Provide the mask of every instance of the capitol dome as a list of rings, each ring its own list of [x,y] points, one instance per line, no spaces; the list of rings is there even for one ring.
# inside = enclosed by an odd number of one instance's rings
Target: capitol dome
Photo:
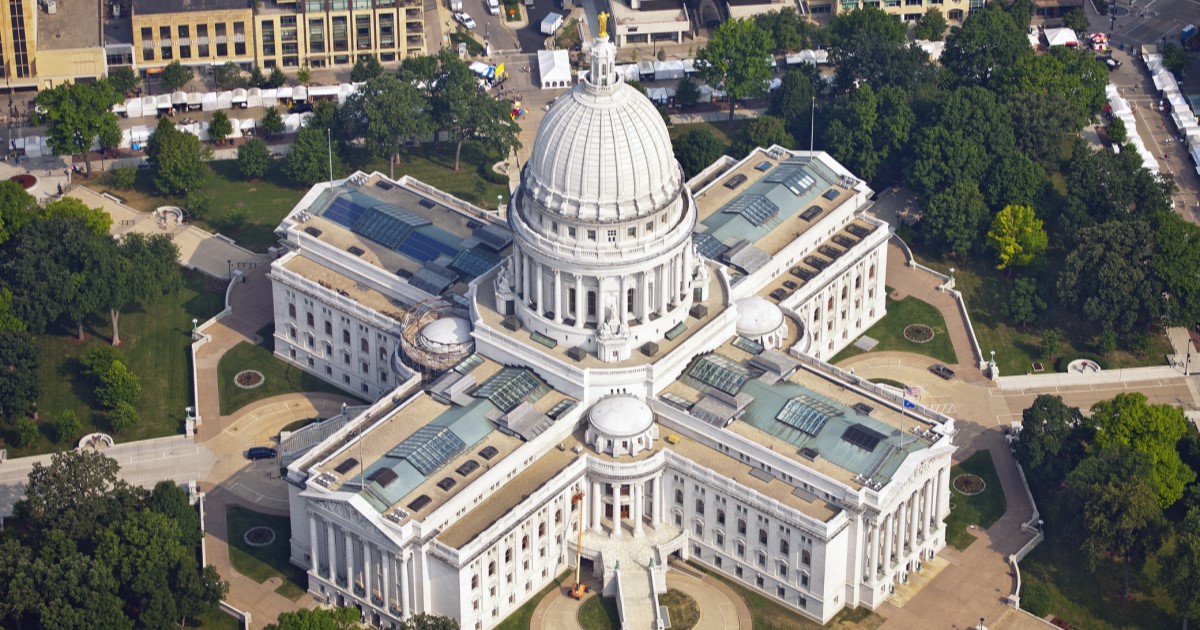
[[[573,90],[557,100],[540,125],[525,177],[526,193],[550,211],[588,221],[609,221],[645,215],[678,196],[682,174],[675,158],[667,129],[657,109],[641,92],[619,81],[609,92],[583,88]]]
[[[420,342],[427,347],[449,346],[471,342],[471,325],[467,320],[461,317],[445,317],[431,322],[423,326],[420,331]]]
[[[648,448],[657,436],[657,429],[652,411],[645,402],[634,396],[628,395],[617,395],[604,398],[593,405],[588,414],[589,426],[587,433],[587,441],[598,451],[615,456],[634,455]]]
[[[783,313],[779,306],[759,296],[755,296],[742,299],[737,301],[738,315],[736,330],[738,335],[760,343],[769,348],[780,348],[786,335],[786,327]]]

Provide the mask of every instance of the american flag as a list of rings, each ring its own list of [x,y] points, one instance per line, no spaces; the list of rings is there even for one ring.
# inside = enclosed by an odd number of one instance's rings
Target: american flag
[[[923,391],[921,387],[907,386],[904,389],[904,393],[905,397],[918,398],[922,395]]]

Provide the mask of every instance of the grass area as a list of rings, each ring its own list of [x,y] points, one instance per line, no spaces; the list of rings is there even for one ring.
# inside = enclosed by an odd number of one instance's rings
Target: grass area
[[[1043,324],[1052,324],[1059,334],[1061,340],[1054,356],[1068,360],[1081,357],[1097,358],[1105,368],[1116,368],[1163,365],[1165,355],[1171,352],[1169,342],[1159,329],[1142,337],[1139,345],[1128,339],[1123,348],[1100,358],[1096,344],[1101,331],[1081,317],[1075,309],[1052,304],[1057,301],[1052,294],[1061,260],[1045,260],[1043,269],[1031,271],[1045,289],[1045,299],[1053,305],[1037,318],[1038,323],[1027,328],[1011,325],[1004,313],[1004,307],[1015,278],[991,266],[990,259],[952,260],[926,258],[917,253],[918,261],[945,274],[951,266],[955,269],[956,288],[961,291],[969,312],[979,345],[985,357],[994,350],[1001,375],[1025,374],[1031,372],[1034,361],[1042,363],[1046,371],[1054,371],[1054,362],[1042,349]]]
[[[907,386],[901,382],[890,379],[884,378],[874,378],[869,381],[877,384],[887,385],[902,390],[906,388]]]
[[[313,418],[309,418],[297,420],[290,423],[281,428],[280,433],[296,431],[308,425],[320,420],[320,418],[315,417]]]
[[[660,605],[667,607],[672,630],[690,630],[699,622],[700,612],[697,602],[690,596],[680,591],[674,589],[670,589],[658,598]]]
[[[555,38],[555,48],[563,50],[570,50],[575,46],[581,43],[578,22],[576,18],[571,18],[563,24]]]
[[[228,236],[247,249],[263,252],[277,240],[273,232],[283,218],[303,196],[305,189],[293,186],[282,172],[283,160],[271,160],[267,175],[261,180],[245,181],[241,177],[235,160],[215,160],[208,163],[213,173],[203,191],[212,198],[212,206],[205,218],[192,220],[197,226]],[[124,200],[126,204],[136,209],[147,212],[164,205],[186,205],[181,198],[156,195],[151,170],[142,170],[138,172],[134,188],[130,190],[112,188],[104,177],[88,183],[89,187],[112,194]]]
[[[1179,617],[1168,613],[1174,609],[1174,604],[1159,583],[1158,574],[1161,558],[1172,551],[1174,545],[1167,543],[1158,557],[1151,557],[1141,571],[1131,570],[1131,596],[1129,600],[1121,598],[1122,580],[1121,563],[1107,560],[1091,572],[1076,543],[1065,539],[1062,533],[1047,527],[1046,539],[1020,563],[1022,583],[1022,607],[1038,615],[1052,614],[1070,623],[1075,627],[1093,630],[1115,630],[1129,628],[1178,628]]]
[[[485,51],[484,46],[477,41],[469,32],[464,30],[460,26],[456,30],[450,33],[449,37],[456,51],[459,43],[466,43],[469,56],[478,56],[483,55]]]
[[[544,588],[523,605],[512,613],[496,626],[495,630],[528,630],[534,612],[540,602],[549,594],[559,588],[562,581],[572,572],[568,570],[563,572]]]
[[[189,620],[188,627],[204,628],[207,630],[240,630],[241,625],[238,620],[222,611],[215,606],[213,609],[192,619]]]
[[[236,571],[260,583],[277,576],[283,581],[276,592],[295,601],[307,591],[307,573],[289,562],[291,530],[289,517],[269,515],[253,511],[237,505],[228,505],[226,511],[230,562]],[[245,542],[244,535],[248,530],[258,526],[266,526],[275,531],[275,540],[268,545],[259,547],[251,546]]]
[[[616,599],[597,595],[589,598],[580,606],[577,618],[583,630],[614,630],[620,627],[619,614]]]
[[[182,433],[186,406],[192,405],[188,347],[193,317],[204,322],[223,308],[224,292],[206,288],[203,274],[184,271],[183,289],[148,305],[131,307],[121,315],[119,321],[122,344],[117,350],[128,368],[142,379],[142,397],[137,406],[142,420],[133,430],[114,438],[123,442]],[[0,442],[8,451],[9,457],[19,457],[61,450],[65,446],[73,446],[78,437],[91,432],[110,432],[106,419],[94,395],[94,383],[81,374],[80,357],[92,347],[110,343],[111,329],[108,318],[96,316],[85,322],[86,341],[81,344],[76,341],[74,326],[52,329],[35,340],[40,351],[38,412],[44,435],[29,447],[16,448],[10,424],[0,425]],[[52,421],[68,408],[76,413],[82,425],[80,433],[62,444],[51,443]]]
[[[730,121],[724,120],[722,121],[706,122],[682,124],[677,124],[670,126],[669,131],[672,141],[690,129],[695,128],[706,128],[710,131],[725,145],[727,149],[732,145],[733,139],[744,124],[745,120],[740,120]]]
[[[223,354],[218,365],[218,371],[221,414],[229,414],[251,403],[282,394],[297,392],[323,392],[353,398],[350,394],[302,370],[275,357],[271,350],[273,346],[271,333],[259,331],[264,341],[260,346],[242,342]],[[235,385],[234,378],[237,373],[244,370],[257,370],[265,376],[263,384],[252,389],[243,389]]]
[[[840,629],[873,630],[881,626],[884,621],[882,617],[864,608],[843,609],[825,626],[805,618],[793,610],[760,593],[747,588],[737,581],[715,571],[711,572],[705,567],[689,562],[689,566],[706,573],[711,577],[724,582],[745,602],[750,612],[753,630],[819,630]]]
[[[888,287],[887,314],[863,334],[878,341],[873,351],[896,351],[913,353],[928,356],[948,364],[957,363],[952,343],[942,313],[934,306],[910,296],[897,301],[891,297],[892,290]],[[911,342],[903,336],[904,329],[911,324],[923,324],[933,329],[934,337],[926,343]],[[865,352],[851,344],[832,358],[829,362],[834,364]],[[962,359],[969,361],[969,356]]]
[[[951,474],[951,501],[954,505],[946,521],[947,543],[962,551],[971,545],[977,538],[967,531],[971,524],[986,529],[996,522],[1006,511],[1006,501],[989,450],[980,450],[959,464],[952,467]],[[981,493],[971,496],[964,495],[953,486],[953,478],[965,473],[977,475],[985,482],[985,488]]]
[[[485,151],[476,143],[463,143],[459,171],[453,171],[455,145],[448,142],[434,144],[426,144],[406,149],[395,169],[395,177],[399,179],[403,175],[408,175],[464,200],[488,209],[496,208],[496,196],[501,195],[506,203],[509,198],[508,187],[485,180],[480,174],[480,169],[490,169],[500,158]],[[365,172],[378,171],[385,174],[389,172],[388,162],[384,159],[369,159],[355,165]]]

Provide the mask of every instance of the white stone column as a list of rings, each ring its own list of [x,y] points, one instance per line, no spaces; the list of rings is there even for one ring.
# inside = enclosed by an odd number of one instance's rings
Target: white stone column
[[[632,488],[631,496],[633,503],[632,515],[634,522],[633,532],[635,537],[641,536],[643,532],[643,502],[644,480],[635,482]]]
[[[582,275],[576,274],[575,276],[575,328],[582,329],[584,326],[586,318],[586,296],[584,292]]]
[[[924,498],[921,530],[927,539],[929,538],[932,530],[932,520],[933,492],[933,480],[928,478],[922,488]]]
[[[947,471],[944,467],[938,470],[935,490],[936,494],[934,521],[935,526],[939,529],[943,526],[942,523],[943,515],[947,513],[949,500],[948,499],[946,480]]]
[[[319,572],[320,564],[318,554],[317,525],[315,515],[309,513],[310,557],[310,565],[312,573],[316,576]]]
[[[647,273],[645,271],[637,273],[638,283],[638,299],[637,316],[642,323],[647,322],[650,311],[649,304],[649,297]]]
[[[351,533],[347,532],[345,536],[347,582],[347,589],[352,595],[354,592],[354,560],[353,539]]]
[[[373,573],[371,546],[369,541],[364,540],[363,544],[364,598],[370,603],[372,592],[371,587],[372,571]]]
[[[531,550],[530,548],[531,570],[534,575],[540,575],[540,539],[538,535],[538,528],[539,524],[542,520],[542,515],[540,509],[534,513],[530,528]]]
[[[874,584],[877,580],[878,576],[879,556],[879,528],[880,524],[877,520],[872,526],[870,535],[869,554],[870,560],[869,569],[869,583]]]
[[[883,568],[885,574],[890,571],[894,530],[893,514],[888,514],[885,518],[886,535],[884,539],[883,556]]]
[[[659,302],[658,309],[660,316],[666,314],[669,304],[669,297],[670,289],[667,271],[665,265],[658,265],[656,268],[656,273],[658,277],[658,294],[657,298]]]
[[[594,517],[592,528],[597,533],[601,532],[603,513],[602,491],[600,481],[592,481],[592,501]]]
[[[661,526],[662,508],[662,482],[661,473],[655,475],[652,482],[652,493],[651,502],[652,510],[651,523],[652,527],[656,529]]]
[[[909,500],[909,541],[910,547],[914,550],[918,548],[917,535],[920,518],[920,494],[919,489],[912,494]]]
[[[334,533],[334,528],[332,522],[326,521],[326,539],[328,550],[327,566],[329,567],[329,579],[331,583],[336,583],[336,539]]]
[[[903,557],[905,549],[909,546],[908,535],[908,524],[909,502],[906,500],[900,502],[898,513],[897,524],[897,541],[896,550],[898,558]]]
[[[408,553],[403,551],[400,558],[399,577],[399,584],[401,599],[401,617],[406,618],[411,615],[411,604],[409,582],[409,568]],[[486,589],[486,585],[481,582],[481,588]]]
[[[627,298],[626,277],[624,276],[619,276],[618,279],[619,290],[618,301],[618,321],[626,321],[628,304]]]
[[[543,316],[546,310],[546,303],[544,297],[545,280],[544,273],[544,266],[540,261],[535,266],[536,280],[536,287],[537,309],[539,316]]]
[[[553,276],[554,290],[554,322],[559,324],[563,320],[562,309],[562,296],[561,273],[558,269],[552,270]]]
[[[381,549],[381,587],[384,611],[391,614],[390,581],[389,582],[390,570],[390,566],[393,561],[393,557],[391,553],[385,550]]]
[[[524,304],[529,305],[532,299],[530,276],[529,256],[522,254],[520,258],[521,266],[520,272],[521,286],[521,294]]]
[[[612,536],[618,538],[623,537],[621,511],[621,496],[622,484],[611,484],[613,491],[613,529]]]

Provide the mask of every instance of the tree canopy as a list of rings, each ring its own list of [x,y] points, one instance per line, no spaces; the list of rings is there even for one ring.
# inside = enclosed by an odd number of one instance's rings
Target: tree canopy
[[[164,117],[159,122],[149,140],[147,150],[148,161],[151,167],[155,186],[162,194],[184,195],[201,187],[208,178],[208,171],[198,136],[176,129],[172,121]]]
[[[685,177],[689,179],[714,162],[725,153],[726,147],[716,135],[706,127],[694,127],[687,130],[674,140],[673,145],[674,152],[684,171]]]
[[[942,12],[936,7],[930,7],[918,21],[914,29],[914,34],[917,39],[932,41],[942,41],[948,24]]]
[[[438,55],[439,68],[430,106],[436,128],[446,134],[456,145],[454,170],[459,170],[462,144],[469,139],[475,139],[492,152],[501,156],[506,156],[520,145],[518,124],[512,119],[509,102],[497,99],[479,89],[476,77],[467,65],[448,49],[443,49]]]
[[[1034,55],[1025,33],[1009,13],[993,3],[982,10],[972,12],[969,18],[947,38],[940,60],[941,64],[961,83],[988,86],[993,79],[995,73],[1014,64],[1019,58]]]
[[[733,119],[736,101],[765,95],[773,72],[770,54],[773,47],[770,34],[759,27],[754,21],[738,19],[722,22],[713,33],[707,45],[697,52],[696,66],[702,79],[709,85],[722,87],[729,97],[729,120]]]
[[[1164,304],[1148,263],[1145,236],[1150,228],[1144,221],[1113,220],[1079,231],[1079,242],[1067,256],[1058,279],[1058,294],[1064,303],[1078,308],[1086,318],[1104,329],[1125,333],[1150,324],[1162,310]]]
[[[788,132],[780,119],[769,115],[762,115],[751,120],[741,127],[735,137],[732,150],[735,155],[745,156],[758,147],[768,148],[774,145],[778,145],[788,148],[793,148],[794,140]]]
[[[44,124],[47,128],[47,142],[56,154],[83,154],[87,175],[91,175],[90,151],[93,143],[105,131],[107,136],[118,127],[117,117],[110,108],[120,100],[120,96],[106,79],[91,83],[61,83],[55,87],[38,93],[35,102],[43,113],[34,113],[34,124]]]
[[[191,69],[182,65],[178,60],[176,60],[167,65],[163,70],[159,76],[162,87],[168,91],[175,91],[184,87],[192,78],[193,74]]]
[[[227,137],[233,134],[232,123],[227,115],[222,110],[217,110],[212,116],[209,124],[208,133],[211,141],[223,144]]]
[[[1036,215],[1033,207],[1018,205],[1009,205],[995,215],[987,235],[989,243],[996,252],[999,261],[996,268],[1003,269],[1012,266],[1027,266],[1045,251],[1048,245],[1047,235],[1043,227],[1043,222]]]
[[[1015,454],[1029,476],[1053,485],[1058,485],[1083,457],[1082,433],[1087,430],[1081,411],[1077,408],[1066,405],[1059,395],[1041,394],[1023,411],[1020,436],[1015,446]]]
[[[265,176],[268,170],[271,158],[269,149],[264,141],[258,138],[253,138],[238,146],[237,157],[237,164],[242,177],[248,180],[257,179]]]
[[[349,99],[346,105],[348,119],[360,122],[360,133],[365,139],[368,148],[375,156],[388,159],[389,165],[389,177],[394,178],[394,167],[405,144],[414,140],[422,141],[430,139],[433,134],[433,122],[429,108],[429,101],[423,97],[413,84],[400,81],[394,75],[386,74],[370,79],[365,86]]]
[[[40,364],[40,351],[31,334],[23,330],[0,330],[0,416],[12,420],[24,415],[36,399],[40,391],[38,368]]]
[[[1150,468],[1149,479],[1160,507],[1167,508],[1183,496],[1185,486],[1196,479],[1196,474],[1182,462],[1176,447],[1188,428],[1188,421],[1179,407],[1165,404],[1149,404],[1144,394],[1133,392],[1120,393],[1112,400],[1097,402],[1092,408],[1092,421],[1096,426],[1095,443],[1098,448],[1126,447],[1145,456]]]
[[[328,180],[330,175],[330,159],[336,172],[341,170],[340,160],[336,153],[332,153],[326,133],[321,130],[312,128],[302,128],[297,134],[284,159],[283,172],[295,183],[306,186]]]

